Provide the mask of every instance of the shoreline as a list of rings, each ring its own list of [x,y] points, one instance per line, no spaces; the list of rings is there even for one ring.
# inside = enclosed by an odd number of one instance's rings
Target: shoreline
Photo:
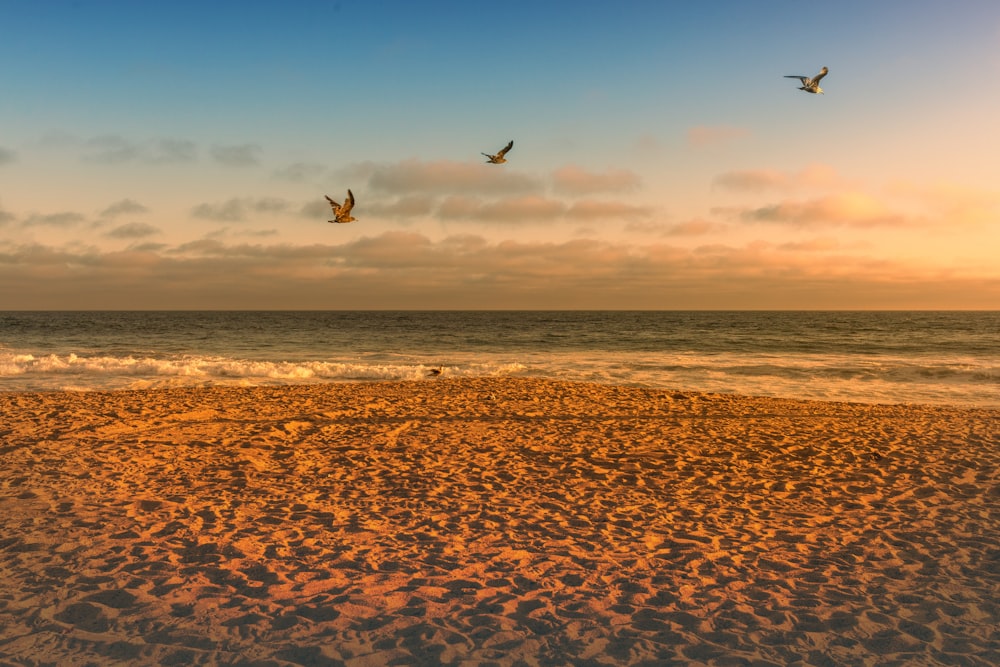
[[[738,401],[855,406],[878,408],[949,410],[1000,414],[1000,405],[952,402],[884,402],[833,398],[803,397],[703,390],[654,385],[638,382],[604,381],[553,378],[544,376],[514,375],[458,376],[430,377],[421,372],[421,377],[397,379],[349,379],[239,384],[231,384],[208,381],[198,384],[156,385],[137,387],[72,387],[53,389],[0,389],[0,397],[20,395],[54,395],[68,394],[76,396],[90,395],[147,394],[166,392],[181,392],[226,391],[243,392],[259,390],[266,392],[298,391],[341,386],[366,386],[385,387],[419,385],[425,383],[454,383],[477,384],[536,383],[565,386],[570,389],[574,387],[616,390],[621,389],[689,397],[716,397]]]
[[[70,664],[186,661],[204,664],[405,664],[701,662],[705,664],[910,662],[984,665],[1000,661],[1000,570],[1000,413],[998,409],[805,401],[505,377],[419,381],[69,392],[0,392],[0,513],[9,518],[0,538],[0,656]]]

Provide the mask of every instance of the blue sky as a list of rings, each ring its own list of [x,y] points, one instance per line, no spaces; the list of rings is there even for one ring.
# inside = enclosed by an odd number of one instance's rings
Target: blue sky
[[[993,2],[847,2],[825,7],[788,2],[171,2],[0,2],[0,308],[1000,308],[1000,271],[993,257],[1000,244],[1000,133],[991,131],[1000,105],[1000,5]],[[356,224],[329,225],[324,193],[340,199],[349,187],[357,196]],[[825,64],[824,95],[802,93],[785,74],[814,74]],[[511,138],[516,142],[505,166],[484,165],[479,152],[497,150]]]

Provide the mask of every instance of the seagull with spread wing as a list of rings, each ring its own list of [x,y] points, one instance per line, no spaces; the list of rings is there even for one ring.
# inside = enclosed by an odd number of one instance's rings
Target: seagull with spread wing
[[[492,155],[485,153],[481,153],[488,158],[488,163],[497,164],[501,164],[506,162],[505,155],[513,147],[513,139],[507,145],[496,154]]]
[[[327,222],[334,223],[349,223],[356,220],[350,213],[355,203],[355,199],[350,189],[347,192],[347,197],[342,205],[328,196],[326,196],[327,201],[330,203],[335,219]]]
[[[820,80],[828,74],[828,68],[824,66],[818,74],[811,78],[799,75],[785,75],[785,78],[798,78],[803,85],[798,89],[815,94],[822,94],[824,91],[819,85]]]

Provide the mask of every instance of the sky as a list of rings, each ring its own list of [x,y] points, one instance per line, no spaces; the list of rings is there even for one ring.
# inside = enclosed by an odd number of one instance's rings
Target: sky
[[[871,0],[830,3],[715,1],[523,1],[295,0],[144,3],[106,0],[0,0],[0,310],[61,309],[1000,309],[1000,4],[993,0]],[[341,201],[350,187],[356,198],[353,224],[334,224],[324,194]],[[805,93],[787,75],[814,75],[826,65],[822,96]],[[487,165],[481,152],[494,153],[511,140],[507,164]]]

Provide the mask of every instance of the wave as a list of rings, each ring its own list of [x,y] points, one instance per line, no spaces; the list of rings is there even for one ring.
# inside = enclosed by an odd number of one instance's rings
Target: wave
[[[74,353],[40,355],[11,353],[0,350],[0,389],[31,390],[148,388],[207,384],[230,385],[256,385],[343,381],[375,381],[419,379],[428,376],[432,367],[422,363],[377,363],[334,361],[268,361],[187,355],[166,358],[125,356],[81,356]],[[475,363],[443,370],[445,376],[495,376],[513,374],[523,370],[524,366],[517,363]]]
[[[913,403],[1000,406],[1000,369],[989,361],[960,357],[909,358],[882,356],[862,359],[856,355],[682,354],[613,353],[592,351],[585,354],[526,352],[515,357],[465,352],[446,353],[428,365],[425,356],[406,352],[358,354],[351,358],[282,361],[188,354],[40,354],[0,347],[0,390],[21,391],[141,389],[180,386],[219,385],[251,386],[334,382],[419,380],[427,377],[431,368],[442,365],[444,377],[474,377],[518,375],[609,384],[638,385],[675,390],[874,403]]]

